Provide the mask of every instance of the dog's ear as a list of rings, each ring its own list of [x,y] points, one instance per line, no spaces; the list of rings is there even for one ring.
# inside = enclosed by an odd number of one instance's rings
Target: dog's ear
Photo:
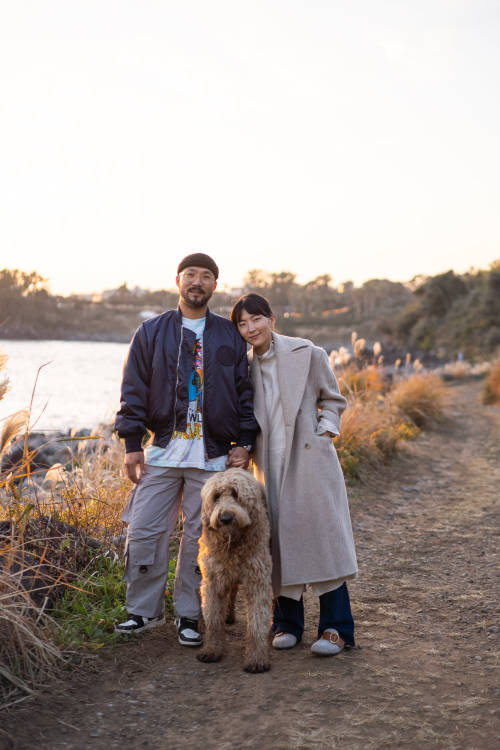
[[[213,505],[213,496],[214,490],[212,486],[213,483],[209,479],[204,485],[201,490],[201,520],[203,524],[208,526],[210,516],[212,511]]]

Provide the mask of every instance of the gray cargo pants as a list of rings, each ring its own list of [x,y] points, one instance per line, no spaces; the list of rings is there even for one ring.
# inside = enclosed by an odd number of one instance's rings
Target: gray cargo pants
[[[174,615],[197,620],[200,613],[200,599],[199,590],[201,578],[197,562],[198,540],[201,534],[201,501],[200,492],[204,483],[214,472],[191,468],[166,468],[146,465],[145,471],[136,487],[121,518],[128,524],[126,567],[124,577],[127,582],[126,606],[128,613],[150,618],[164,613],[164,596],[168,572],[169,555],[168,550],[170,537],[175,528],[179,511],[182,504],[183,533],[178,557],[174,590]]]

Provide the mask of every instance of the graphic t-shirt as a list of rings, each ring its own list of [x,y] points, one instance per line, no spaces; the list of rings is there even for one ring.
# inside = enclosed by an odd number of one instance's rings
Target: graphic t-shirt
[[[189,381],[189,400],[187,416],[186,432],[174,431],[170,441],[166,448],[152,445],[145,448],[145,459],[147,464],[163,467],[196,468],[209,471],[221,471],[226,469],[226,455],[211,459],[206,458],[203,431],[202,417],[203,409],[203,334],[205,326],[205,318],[195,319],[182,317],[182,325],[196,334],[194,365]]]

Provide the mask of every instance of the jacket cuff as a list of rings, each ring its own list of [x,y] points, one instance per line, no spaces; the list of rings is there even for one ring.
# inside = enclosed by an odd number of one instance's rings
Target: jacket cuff
[[[124,437],[126,453],[138,452],[142,451],[142,440],[141,436],[135,435]]]
[[[254,431],[241,431],[238,439],[236,442],[236,446],[243,446],[250,445],[255,446],[256,436],[257,433]]]

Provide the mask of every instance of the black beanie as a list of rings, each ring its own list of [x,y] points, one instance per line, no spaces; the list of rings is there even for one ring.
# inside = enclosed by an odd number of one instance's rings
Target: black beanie
[[[203,253],[194,253],[186,256],[179,264],[177,270],[177,274],[180,274],[182,270],[188,267],[193,266],[206,268],[212,272],[217,280],[218,278],[219,270],[213,259],[209,256]]]

